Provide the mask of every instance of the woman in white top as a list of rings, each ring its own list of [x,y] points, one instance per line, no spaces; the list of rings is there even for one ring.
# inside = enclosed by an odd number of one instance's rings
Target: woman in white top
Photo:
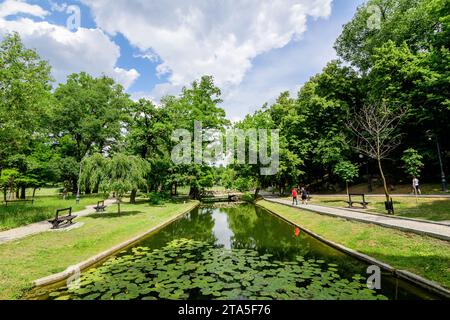
[[[419,180],[418,178],[414,176],[413,179],[413,188],[415,193],[419,195],[421,195],[420,185],[419,184]]]

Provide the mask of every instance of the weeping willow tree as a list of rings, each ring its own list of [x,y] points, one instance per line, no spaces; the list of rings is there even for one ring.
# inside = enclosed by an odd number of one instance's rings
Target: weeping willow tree
[[[124,196],[131,191],[131,197],[130,202],[134,204],[138,188],[146,186],[146,177],[149,172],[149,163],[140,157],[117,154],[110,158],[105,158],[98,153],[88,158],[83,162],[85,169],[82,174],[81,181],[84,186],[89,185],[94,186],[98,185],[103,192],[114,193],[118,206],[118,212],[120,215],[120,205]]]
[[[82,162],[82,168],[80,178],[80,186],[88,195],[92,189],[92,193],[97,193],[104,174],[103,169],[106,165],[107,161],[100,153],[96,153],[89,157],[84,159]]]
[[[131,192],[135,196],[137,191],[141,186],[145,186],[146,182],[145,178],[149,171],[149,164],[142,158],[134,156],[129,156],[122,154],[117,154],[108,160],[104,169],[104,177],[102,187],[105,191],[113,192],[116,196],[118,207],[118,212],[120,215],[120,205],[126,193]],[[135,199],[131,199],[131,203],[135,203]]]

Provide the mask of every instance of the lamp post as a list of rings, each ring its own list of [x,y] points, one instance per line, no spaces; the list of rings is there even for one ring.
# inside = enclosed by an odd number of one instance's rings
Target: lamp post
[[[441,174],[441,179],[442,191],[444,192],[448,192],[448,187],[445,174],[444,171],[442,159],[441,155],[441,151],[439,141],[436,135],[430,130],[428,130],[427,133],[429,141],[432,141],[434,136],[436,141],[436,145],[438,154],[438,158],[440,166]]]
[[[362,163],[366,165],[366,171],[368,182],[368,193],[370,193],[372,192],[372,188],[371,179],[369,171],[369,159],[366,160],[368,161],[365,161]],[[361,154],[360,153],[359,157],[362,161],[364,158],[365,157]]]
[[[80,164],[80,168],[78,180],[77,192],[76,199],[76,204],[78,205],[80,201],[80,184],[82,169],[82,161]]]

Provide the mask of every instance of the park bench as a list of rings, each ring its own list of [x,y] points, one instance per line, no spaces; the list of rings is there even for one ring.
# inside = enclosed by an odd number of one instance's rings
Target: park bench
[[[72,208],[70,207],[71,208],[61,209],[60,209],[56,211],[56,215],[54,219],[50,219],[47,221],[53,225],[52,229],[57,229],[59,228],[61,224],[65,223],[66,224],[72,224],[74,219],[78,216],[74,215],[72,215]],[[67,210],[68,214],[69,215],[64,216],[60,216],[61,211],[62,212],[66,212]]]
[[[345,201],[349,204],[349,208],[353,208],[353,204],[356,203],[362,205],[364,209],[367,209],[367,205],[370,203],[365,201],[365,194],[349,194],[349,198],[348,201]],[[352,197],[362,197],[362,201],[356,201],[352,200]]]
[[[104,212],[107,206],[104,203],[104,201],[98,201],[98,203],[96,207],[93,208],[95,209],[97,213],[100,212]]]
[[[31,203],[32,206],[34,202],[34,199],[31,200],[8,200],[4,201],[5,206],[7,207],[9,203],[10,204],[22,204],[20,203],[24,204]]]

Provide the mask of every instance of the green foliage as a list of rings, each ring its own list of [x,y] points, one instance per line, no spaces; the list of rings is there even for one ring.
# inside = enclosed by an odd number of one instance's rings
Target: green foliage
[[[57,101],[52,117],[53,130],[58,133],[57,139],[64,156],[70,156],[76,158],[79,163],[87,153],[102,152],[108,148],[114,147],[121,138],[121,121],[126,120],[126,111],[130,102],[127,94],[123,93],[123,87],[107,77],[94,78],[83,72],[78,74],[73,74],[68,77],[67,82],[58,86],[55,91],[54,95]]]
[[[119,200],[127,193],[134,189],[138,189],[146,184],[145,177],[149,170],[148,162],[136,156],[129,156],[122,154],[117,154],[107,160],[105,164],[100,170],[104,170],[102,175],[101,188],[105,191],[114,192]]]
[[[70,286],[49,293],[49,299],[61,300],[72,299],[95,300],[130,300],[134,299],[157,300],[214,299],[279,299],[283,300],[306,299],[355,299],[374,300],[387,298],[367,288],[362,276],[355,275],[352,280],[342,279],[337,273],[336,265],[331,264],[327,265],[321,260],[305,259],[299,255],[294,262],[275,261],[270,254],[260,255],[254,250],[238,249],[226,251],[203,242],[185,239],[170,241],[164,248],[152,250],[146,247],[136,247],[129,253],[109,260],[101,266],[85,273],[80,280],[80,287]]]
[[[169,198],[167,194],[155,192],[152,192],[147,195],[149,203],[153,205],[159,205],[169,200]]]
[[[402,160],[404,163],[405,172],[410,176],[413,176],[420,177],[420,172],[424,165],[422,161],[423,157],[423,156],[418,153],[417,150],[413,149],[414,148],[410,148],[406,150],[405,150],[403,154]]]
[[[349,161],[341,161],[335,166],[333,171],[335,175],[339,176],[343,181],[347,183],[351,182],[358,176],[359,170],[357,166]]]

